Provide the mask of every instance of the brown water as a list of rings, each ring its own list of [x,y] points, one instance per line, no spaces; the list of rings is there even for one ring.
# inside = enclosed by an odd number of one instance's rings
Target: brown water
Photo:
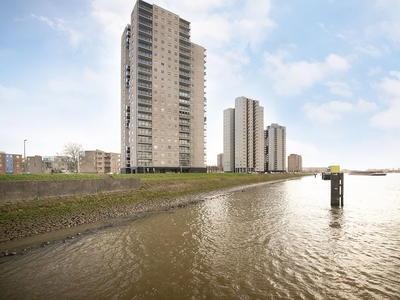
[[[400,174],[389,174],[385,177],[345,176],[345,208],[330,208],[330,182],[313,177],[262,186],[208,200],[199,204],[169,212],[149,216],[121,226],[35,250],[11,259],[0,265],[0,299],[400,299]]]

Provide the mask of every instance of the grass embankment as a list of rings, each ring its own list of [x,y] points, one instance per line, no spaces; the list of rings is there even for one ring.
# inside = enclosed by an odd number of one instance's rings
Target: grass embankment
[[[95,174],[72,174],[58,173],[55,173],[51,174],[0,174],[0,181],[42,181],[65,180],[71,180],[92,179],[104,179],[100,176]]]
[[[296,174],[275,174],[271,175],[239,174],[146,174],[124,175],[111,175],[115,178],[141,177],[141,189],[115,193],[106,193],[68,197],[62,197],[46,199],[39,199],[0,204],[0,242],[43,233],[82,224],[131,214],[136,212],[168,207],[168,200],[191,194],[241,185],[293,178],[303,176]]]

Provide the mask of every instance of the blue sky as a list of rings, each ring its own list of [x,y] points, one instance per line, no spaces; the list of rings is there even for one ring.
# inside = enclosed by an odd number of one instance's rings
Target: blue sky
[[[326,166],[336,164],[349,169],[384,168],[400,168],[400,20],[400,0],[359,0],[257,1],[215,0],[191,1],[179,0],[153,2],[192,22],[192,41],[207,48],[207,118],[208,164],[215,164],[217,154],[222,152],[222,126],[223,110],[234,106],[235,97],[244,96],[258,100],[264,108],[264,125],[278,123],[287,127],[287,155],[294,153],[303,155],[303,166]],[[27,155],[54,155],[61,152],[64,144],[71,142],[81,143],[86,150],[100,149],[120,153],[120,38],[124,27],[128,22],[134,2],[125,0],[59,1],[15,0],[3,1],[0,13],[0,150],[9,153],[23,153],[23,140],[27,139]]]

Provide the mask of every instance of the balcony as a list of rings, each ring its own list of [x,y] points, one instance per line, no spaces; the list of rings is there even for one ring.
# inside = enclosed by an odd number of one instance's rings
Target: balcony
[[[179,26],[190,30],[190,23],[186,23],[181,20],[179,23]]]
[[[138,31],[149,35],[152,36],[152,31],[140,26],[138,27]]]
[[[149,43],[152,43],[152,39],[140,34],[138,34],[138,39]]]
[[[179,65],[180,70],[181,69],[185,69],[190,71],[190,67],[186,65],[180,64]]]
[[[189,134],[181,133],[179,135],[180,140],[181,139],[190,140],[190,135]]]
[[[190,72],[186,72],[180,71],[179,72],[180,75],[185,77],[190,78]]]
[[[139,135],[144,135],[151,136],[152,134],[152,130],[148,129],[139,129],[138,132]]]
[[[190,39],[182,36],[179,36],[179,39],[186,42],[190,43]]]
[[[183,29],[179,29],[180,36],[182,36],[188,39],[190,38],[190,31]]]
[[[190,153],[190,149],[184,147],[180,147],[179,149],[179,153]]]
[[[188,57],[192,56],[191,55],[191,52],[189,51],[182,50],[180,49],[179,51],[180,55],[184,55]]]
[[[138,53],[138,55],[146,58],[152,58],[152,54],[150,53],[144,52],[139,50]]]
[[[146,161],[142,159],[140,160],[138,160],[138,166],[141,167],[151,167],[152,165],[151,159],[150,161]]]
[[[138,74],[138,79],[142,80],[151,81],[151,77],[149,76]]]
[[[150,92],[139,89],[138,90],[138,94],[141,95],[147,96],[151,97],[152,95],[152,93]]]
[[[142,19],[139,19],[138,22],[142,25],[148,26],[148,27],[152,28],[152,23],[146,21]]]
[[[152,73],[152,69],[151,68],[147,68],[139,66],[137,67],[138,71],[139,71],[147,73],[151,73],[150,74]]]
[[[146,145],[140,144],[142,145],[138,145],[138,151],[152,151],[152,146],[150,145]]]
[[[181,111],[190,112],[190,108],[185,106],[181,106],[180,104],[179,109]]]
[[[152,101],[148,99],[138,98],[138,102],[144,104],[152,105]]]
[[[140,159],[152,159],[152,154],[147,152],[138,152],[138,156],[136,156]]]
[[[151,52],[152,48],[150,45],[149,45],[139,42],[138,45],[139,48],[145,48],[143,49],[150,50]]]
[[[183,126],[179,126],[179,131],[182,132],[190,132],[190,127]]]
[[[150,112],[152,111],[151,107],[145,106],[140,106],[139,104],[138,109],[138,111]]]
[[[186,105],[190,105],[190,101],[189,100],[179,99],[180,104]]]
[[[184,90],[190,92],[190,88],[186,86],[179,85],[179,89],[182,90]]]
[[[181,120],[180,118],[179,123],[181,125],[183,125],[190,126],[190,122],[186,120]]]
[[[190,44],[188,45],[181,43],[179,43],[179,47],[182,48],[186,49],[186,50],[190,51],[191,47],[190,48]]]
[[[138,82],[138,86],[143,87],[148,89],[152,89],[152,85],[150,84],[145,83],[141,82]]]
[[[179,61],[182,62],[186,63],[190,65],[191,61],[190,59],[182,58],[184,57],[179,57]]]
[[[152,16],[147,14],[148,13],[145,13],[139,10],[138,13],[139,16],[142,17],[143,17],[149,20],[152,20]]]
[[[152,128],[150,127],[152,127],[152,123],[150,122],[142,121],[138,121],[138,127]]]
[[[152,143],[152,139],[151,137],[147,137],[139,136],[138,139],[138,143],[143,143],[150,144]]]
[[[147,65],[151,66],[152,65],[152,61],[150,61],[142,59],[139,58],[138,61],[138,63]]]
[[[190,119],[190,115],[189,114],[181,113],[180,111],[179,116],[180,118],[189,119]]]
[[[190,161],[180,161],[180,166],[190,166]]]
[[[180,97],[183,97],[190,98],[190,94],[189,93],[179,92]]]
[[[139,113],[138,114],[138,119],[152,120],[152,116],[151,114]]]
[[[190,142],[189,142],[185,140],[179,140],[179,145],[185,147],[190,147]]]

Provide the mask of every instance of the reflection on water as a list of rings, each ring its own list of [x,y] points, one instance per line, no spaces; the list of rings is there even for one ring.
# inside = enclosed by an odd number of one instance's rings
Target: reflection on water
[[[0,299],[43,299],[44,294],[48,299],[187,299],[391,299],[400,298],[399,288],[400,284],[400,233],[398,229],[400,224],[400,177],[397,173],[382,177],[345,176],[345,208],[330,207],[330,182],[313,177],[262,186],[208,200],[201,204],[170,212],[151,216],[123,226],[34,251],[0,265]]]

